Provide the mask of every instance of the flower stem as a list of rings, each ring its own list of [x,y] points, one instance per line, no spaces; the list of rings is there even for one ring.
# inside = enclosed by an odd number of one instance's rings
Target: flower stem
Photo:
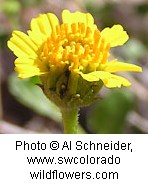
[[[64,127],[64,134],[75,134],[77,133],[78,121],[78,113],[79,109],[77,108],[69,108],[67,109],[61,109],[63,121]]]

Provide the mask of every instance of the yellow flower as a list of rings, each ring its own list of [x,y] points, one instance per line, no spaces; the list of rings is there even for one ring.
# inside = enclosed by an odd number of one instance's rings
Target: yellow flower
[[[104,30],[100,31],[94,23],[93,17],[88,13],[83,13],[79,12],[71,13],[67,10],[62,11],[62,24],[60,24],[58,19],[53,13],[41,14],[36,18],[32,19],[31,24],[31,29],[25,33],[18,31],[13,31],[12,37],[8,42],[8,46],[14,53],[18,57],[15,61],[15,69],[18,73],[20,78],[26,78],[34,76],[51,76],[55,81],[53,73],[59,76],[63,73],[67,72],[74,75],[78,75],[88,82],[100,81],[101,80],[105,86],[109,88],[125,86],[129,86],[130,82],[126,79],[120,76],[111,73],[123,71],[133,71],[140,72],[142,71],[141,67],[131,64],[119,62],[117,59],[109,61],[110,54],[109,52],[111,47],[120,46],[124,44],[128,39],[128,35],[121,25],[115,25],[110,28],[105,28]],[[66,86],[62,86],[63,90]]]

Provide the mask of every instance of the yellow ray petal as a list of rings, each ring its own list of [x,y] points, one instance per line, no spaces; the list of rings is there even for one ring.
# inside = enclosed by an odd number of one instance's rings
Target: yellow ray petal
[[[41,22],[40,19],[39,15],[37,18],[33,18],[31,21],[30,28],[31,26],[31,31],[30,32],[34,34],[38,33],[36,34],[38,34],[38,38],[42,38],[41,39],[45,37],[45,35],[42,30],[40,22]]]
[[[47,16],[52,30],[53,31],[55,32],[56,30],[56,26],[59,25],[59,21],[57,17],[55,17],[57,16],[51,13],[47,13]]]
[[[52,27],[51,26],[50,21],[47,15],[49,14],[40,14],[37,19],[36,22],[36,23],[38,26],[41,33],[46,35],[49,36],[50,35],[52,31]]]
[[[17,58],[15,61],[15,65],[22,64],[30,65],[30,66],[34,65],[35,60],[30,58]]]
[[[28,31],[29,36],[31,37],[34,42],[36,42],[37,38],[41,41],[37,44],[40,44],[48,38],[52,32],[55,32],[56,28],[56,27],[59,23],[59,21],[57,17],[53,14],[52,13],[49,13],[45,14],[41,14],[36,18],[32,19],[31,24],[31,30]]]
[[[18,77],[22,78],[26,78],[34,76],[38,76],[48,73],[46,70],[41,67],[37,66],[37,63],[34,62],[34,60],[28,59],[22,59],[18,58],[17,60],[16,58],[15,65],[15,71],[19,73]]]
[[[26,78],[38,75],[40,75],[40,72],[38,68],[32,65],[20,64],[16,64],[15,71],[18,72],[19,75],[17,76],[20,78]]]
[[[15,44],[11,42],[11,39],[10,39],[7,44],[10,50],[11,49],[12,50],[14,54],[18,57],[29,57],[28,52],[24,51],[23,50],[23,49],[16,44]]]
[[[14,31],[11,38],[8,42],[8,47],[13,51],[16,56],[24,57],[22,56],[29,57],[27,56],[35,57],[37,56],[36,52],[38,48],[37,47],[32,41],[29,37],[29,36],[22,32],[18,31]]]
[[[77,12],[73,13],[72,13],[68,10],[64,10],[62,13],[62,19],[63,23],[67,23],[70,24],[78,22],[86,23],[86,16],[85,18],[84,13]]]
[[[131,84],[128,80],[123,77],[112,74],[111,74],[110,78],[105,82],[107,83],[104,83],[106,87],[111,88],[115,88],[116,87],[121,88],[123,86],[127,87],[131,85]]]
[[[46,37],[40,34],[42,33],[38,32],[33,32],[30,30],[27,31],[27,32],[31,40],[39,47],[46,39]]]
[[[77,12],[71,13],[70,11],[66,10],[65,9],[62,13],[62,17],[63,23],[67,23],[71,25],[73,23],[82,23],[86,24],[86,28],[88,26],[93,30],[97,29],[97,27],[94,23],[94,19],[91,14],[87,13]]]
[[[83,78],[84,79],[90,82],[92,82],[102,80],[105,86],[109,88],[113,88],[116,87],[120,88],[122,85],[128,87],[126,86],[130,86],[131,84],[128,80],[122,77],[106,72],[102,71],[96,71],[86,74],[81,73],[83,72],[79,72],[79,73]]]
[[[19,68],[19,67],[22,68],[23,68],[22,65],[28,67],[30,66],[31,67],[37,68],[38,71],[39,69],[40,73],[47,73],[49,71],[47,65],[42,62],[38,59],[24,58],[17,58],[15,61],[15,66]],[[21,70],[19,71],[18,69],[18,72],[22,72]]]
[[[126,31],[124,31],[123,27],[120,25],[114,25],[113,27],[109,28],[109,27],[104,29],[104,30],[101,31],[101,37],[105,39],[106,43],[109,43],[110,45],[110,47],[120,46],[124,44],[128,39],[129,38]]]
[[[78,73],[82,76],[82,78],[90,82],[99,81],[101,79],[105,79],[110,77],[110,73],[102,71],[96,71],[86,74],[84,74],[81,72]]]
[[[109,62],[104,65],[105,66],[103,70],[111,73],[117,72],[128,71],[142,72],[142,68],[139,66],[133,64],[121,62],[116,61],[118,60],[114,60],[110,62]]]

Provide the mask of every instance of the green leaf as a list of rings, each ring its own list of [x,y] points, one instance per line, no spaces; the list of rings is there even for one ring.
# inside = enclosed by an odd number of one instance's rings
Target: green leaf
[[[61,122],[61,114],[57,106],[47,99],[42,91],[39,86],[38,86],[34,84],[39,84],[40,82],[38,77],[33,77],[29,79],[20,79],[15,75],[17,74],[12,74],[9,79],[8,81],[9,89],[12,95],[21,103],[35,112],[41,115],[52,119],[57,122]]]
[[[87,124],[91,131],[98,134],[118,134],[123,133],[124,128],[127,114],[132,109],[134,101],[134,96],[131,92],[127,91],[119,90],[112,90],[107,96],[106,98],[99,102],[94,105],[88,114],[87,119]]]
[[[0,9],[6,14],[6,15],[11,16],[15,15],[19,13],[21,9],[21,3],[19,1],[15,0],[6,0],[8,1],[4,1],[3,4],[2,4]]]

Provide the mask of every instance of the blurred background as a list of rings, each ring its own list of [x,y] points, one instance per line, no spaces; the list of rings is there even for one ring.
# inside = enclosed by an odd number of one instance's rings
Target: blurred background
[[[60,18],[63,9],[68,9],[74,11],[90,12],[94,16],[95,22],[100,30],[107,26],[111,26],[114,24],[121,24],[128,33],[130,37],[130,39],[124,46],[113,49],[112,53],[121,61],[132,63],[142,66],[144,72],[140,73],[124,73],[124,76],[128,78],[132,83],[131,88],[126,88],[110,90],[103,88],[100,93],[102,100],[88,107],[81,109],[79,120],[80,122],[79,133],[98,134],[102,133],[119,134],[139,134],[148,133],[148,0],[62,0],[0,0],[0,133],[4,134],[41,133],[62,133],[63,129],[62,128],[61,116],[57,107],[47,100],[41,91],[35,84],[37,79],[35,78],[20,80],[14,71],[14,63],[15,57],[11,51],[7,48],[7,41],[10,37],[13,30],[20,30],[25,32],[29,27],[31,19],[41,13],[53,12]]]

